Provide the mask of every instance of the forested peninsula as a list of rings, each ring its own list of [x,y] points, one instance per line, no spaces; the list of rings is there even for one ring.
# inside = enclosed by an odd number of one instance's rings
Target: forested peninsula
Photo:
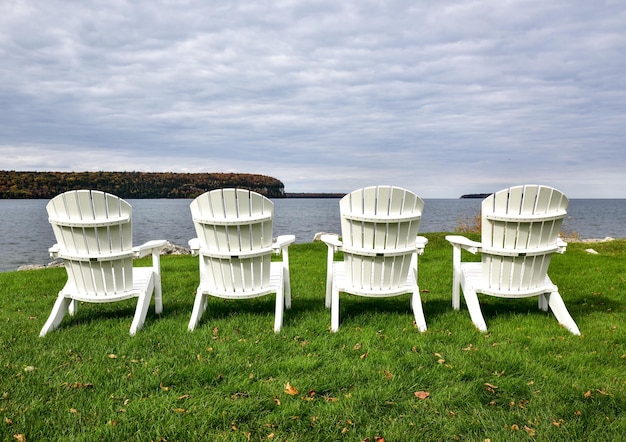
[[[48,199],[69,190],[82,189],[93,189],[108,192],[124,198],[194,198],[207,191],[219,188],[241,188],[251,190],[272,198],[285,198],[284,184],[279,179],[257,174],[229,173],[176,173],[164,172],[160,173],[146,172],[36,172],[0,171],[0,199]]]

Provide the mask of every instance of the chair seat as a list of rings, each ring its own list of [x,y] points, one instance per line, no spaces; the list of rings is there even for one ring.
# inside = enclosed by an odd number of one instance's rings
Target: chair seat
[[[414,271],[410,270],[404,283],[396,289],[390,290],[389,289],[385,290],[380,289],[374,290],[370,290],[360,287],[351,287],[346,284],[345,266],[344,262],[338,261],[333,263],[332,272],[333,283],[339,292],[347,293],[367,297],[387,297],[398,296],[413,292],[417,284]]]
[[[558,289],[552,282],[548,275],[545,276],[544,284],[534,289],[513,291],[495,290],[490,289],[484,285],[483,272],[483,264],[479,262],[466,262],[461,264],[461,270],[463,275],[462,288],[469,284],[476,292],[485,294],[496,297],[509,298],[522,298],[536,296],[543,293],[549,293]]]
[[[203,293],[211,294],[213,296],[228,299],[249,299],[273,293],[276,293],[283,283],[283,266],[281,262],[272,262],[270,265],[270,276],[269,285],[265,287],[253,290],[239,291],[225,291],[216,289],[211,282],[211,280],[205,278],[200,282],[198,290]]]

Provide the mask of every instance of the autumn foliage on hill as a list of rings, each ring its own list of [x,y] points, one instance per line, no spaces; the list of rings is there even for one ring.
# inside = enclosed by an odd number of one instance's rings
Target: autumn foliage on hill
[[[193,198],[207,191],[219,188],[241,188],[251,190],[272,198],[285,198],[284,184],[276,178],[255,174],[227,173],[177,173],[115,172],[34,172],[0,171],[0,199],[48,199],[68,190],[83,189],[93,189],[112,193],[123,198]]]

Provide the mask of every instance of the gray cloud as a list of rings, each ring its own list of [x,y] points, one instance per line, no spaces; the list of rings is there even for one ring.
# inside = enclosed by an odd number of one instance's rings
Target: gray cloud
[[[349,191],[358,186],[385,183],[409,187],[425,197],[457,197],[460,193],[490,191],[510,185],[534,182],[554,185],[574,197],[626,197],[625,159],[626,119],[626,7],[621,2],[551,1],[355,1],[83,1],[7,1],[0,3],[0,119],[0,150],[5,170],[76,170],[229,171],[263,173],[282,179],[288,191]]]

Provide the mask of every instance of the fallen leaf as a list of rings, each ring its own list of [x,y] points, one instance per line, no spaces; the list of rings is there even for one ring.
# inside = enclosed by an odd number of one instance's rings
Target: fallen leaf
[[[430,393],[425,391],[418,391],[414,393],[414,394],[417,398],[422,400],[428,398],[430,395]]]
[[[181,408],[175,408],[173,411],[176,413],[187,413],[189,412],[185,409]]]
[[[519,431],[520,428],[519,427],[517,424],[513,424],[512,426],[511,424],[511,431]]]
[[[276,404],[276,405],[280,406],[281,404],[280,400],[276,397],[274,397],[274,401]]]
[[[391,379],[393,378],[393,374],[388,370],[383,370],[383,373],[386,379]]]
[[[170,390],[170,387],[164,386],[162,382],[160,383],[160,387],[162,391],[166,391],[166,392]]]
[[[89,388],[93,388],[93,384],[91,383],[74,382],[74,383],[68,385],[68,388],[73,389]]]
[[[32,372],[36,370],[36,367],[32,366],[26,366],[24,369],[25,372]]]
[[[70,411],[71,414],[78,414],[78,410],[74,408],[71,408]]]
[[[362,354],[360,357],[360,359],[363,359],[367,357],[368,355],[367,351],[366,353]]]
[[[358,343],[354,345],[353,349],[355,350],[359,350],[361,348],[361,344],[359,343]]]
[[[179,396],[177,399],[180,400],[187,399],[191,396],[188,394],[184,394],[186,395]]]
[[[485,383],[484,385],[490,393],[495,394],[495,390],[498,389],[498,386],[493,385],[489,383]]]
[[[524,429],[528,434],[530,437],[534,437],[536,434],[536,430],[532,428],[525,425],[524,424]]]
[[[294,387],[288,382],[287,383],[285,386],[284,391],[286,394],[294,396],[298,394],[299,393],[298,389]]]
[[[26,442],[26,438],[24,434],[16,434],[12,437],[15,437],[13,438],[19,442]]]
[[[6,424],[10,426],[14,424],[13,423],[12,420],[6,417],[5,416],[4,420]]]
[[[375,442],[385,442],[385,438],[384,437],[376,436],[375,437]]]
[[[592,397],[592,394],[590,390],[589,390],[583,395],[585,398],[589,398]]]
[[[107,357],[111,359],[116,359],[117,357],[117,355],[113,354],[108,354]]]

